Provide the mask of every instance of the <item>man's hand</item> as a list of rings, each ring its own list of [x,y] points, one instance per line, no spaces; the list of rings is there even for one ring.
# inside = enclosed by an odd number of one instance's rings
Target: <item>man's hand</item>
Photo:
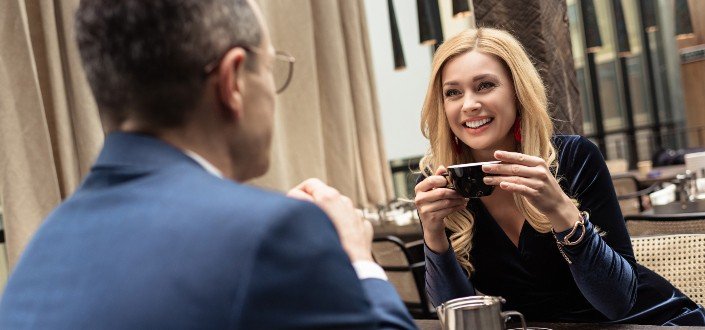
[[[328,215],[337,231],[342,245],[352,262],[367,260],[372,262],[371,249],[371,245],[373,233],[372,225],[367,221],[363,220],[356,212],[351,199],[341,194],[335,189],[327,185],[318,179],[308,179],[289,191],[288,196],[294,198],[306,201],[312,202],[318,206]]]

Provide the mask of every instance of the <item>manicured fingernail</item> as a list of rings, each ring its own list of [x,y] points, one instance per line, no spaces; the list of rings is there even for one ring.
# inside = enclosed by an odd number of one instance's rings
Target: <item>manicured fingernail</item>
[[[494,179],[493,181],[493,178],[489,177],[485,177],[484,179],[483,177],[483,182],[487,184],[489,184],[493,183]]]
[[[485,172],[491,172],[493,170],[493,166],[491,165],[482,165],[482,170]]]

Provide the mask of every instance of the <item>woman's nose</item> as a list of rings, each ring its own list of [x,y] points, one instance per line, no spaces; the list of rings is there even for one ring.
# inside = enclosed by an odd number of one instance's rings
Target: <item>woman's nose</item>
[[[479,101],[473,96],[469,94],[467,94],[464,98],[463,106],[461,110],[464,112],[470,112],[475,110],[480,109],[481,105]]]

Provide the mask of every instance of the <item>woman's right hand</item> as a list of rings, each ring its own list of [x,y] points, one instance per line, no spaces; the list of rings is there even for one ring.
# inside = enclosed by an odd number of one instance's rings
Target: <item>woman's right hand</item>
[[[451,213],[465,209],[468,199],[460,195],[454,190],[445,187],[449,184],[443,175],[446,171],[445,167],[441,166],[436,171],[435,175],[427,177],[416,185],[415,190],[416,195],[415,202],[421,220],[423,224],[424,238],[428,247],[435,252],[439,253],[443,253],[448,250],[449,244],[445,234],[445,227],[443,219]]]

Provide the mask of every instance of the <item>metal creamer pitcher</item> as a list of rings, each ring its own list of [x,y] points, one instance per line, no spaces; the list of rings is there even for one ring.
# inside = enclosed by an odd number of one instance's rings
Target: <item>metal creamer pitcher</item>
[[[443,329],[450,330],[471,330],[475,329],[490,330],[501,330],[506,329],[506,322],[513,316],[517,316],[521,319],[522,328],[526,330],[526,324],[523,315],[516,311],[501,312],[501,304],[505,302],[504,298],[491,296],[469,296],[450,300],[437,307],[437,312]]]

